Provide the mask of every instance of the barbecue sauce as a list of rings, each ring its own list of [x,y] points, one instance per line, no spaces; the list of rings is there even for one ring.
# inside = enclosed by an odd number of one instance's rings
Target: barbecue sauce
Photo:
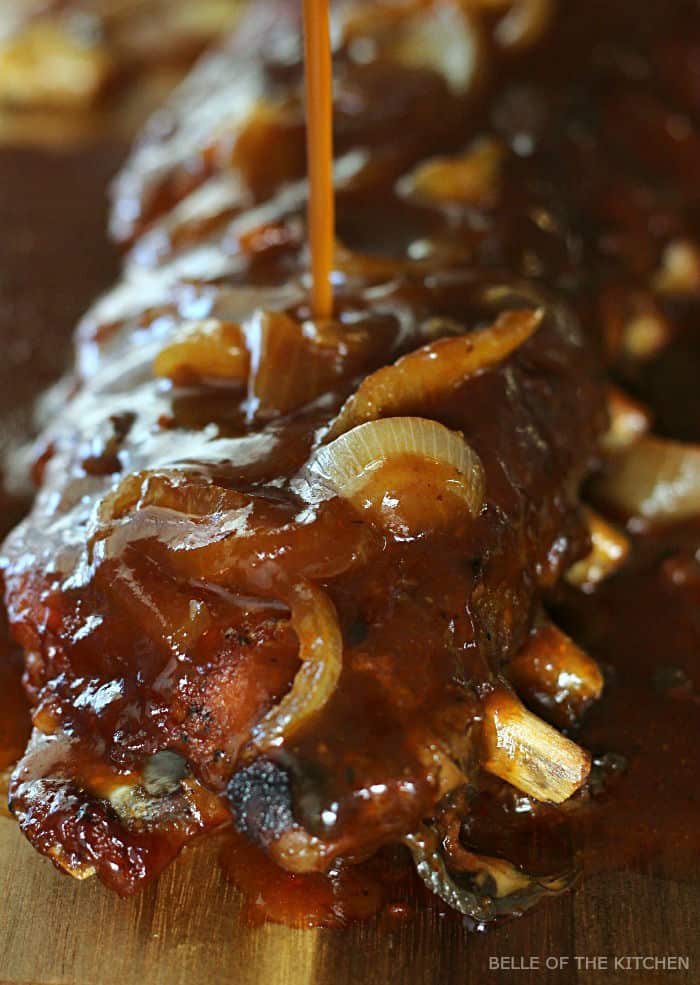
[[[332,313],[332,296],[331,275],[334,246],[334,213],[332,115],[332,75],[328,0],[304,0],[306,101],[307,113],[307,155],[309,188],[308,231],[312,265],[312,311],[317,319],[327,319]]]
[[[563,626],[604,665],[609,675],[604,698],[590,713],[577,740],[594,751],[597,761],[590,785],[564,812],[529,804],[501,790],[487,791],[469,825],[469,840],[483,851],[493,851],[544,871],[578,863],[587,873],[622,866],[651,866],[659,854],[682,875],[687,859],[697,857],[699,713],[697,596],[699,531],[690,523],[681,529],[635,536],[633,556],[624,571],[588,597],[566,591],[551,600],[552,611]],[[648,105],[631,80],[610,67],[610,45],[627,46],[637,58],[648,43],[645,27],[633,32],[636,5],[615,4],[609,36],[592,65],[586,59],[587,27],[567,17],[517,77],[494,102],[487,115],[500,134],[530,152],[511,162],[505,194],[511,198],[501,217],[479,216],[484,230],[474,237],[476,258],[529,264],[532,275],[552,279],[583,312],[590,310],[595,287],[629,281],[629,268],[650,274],[649,265],[656,257],[654,235],[698,233],[693,215],[683,218],[674,207],[676,173],[671,190],[664,182],[663,165],[639,137],[644,122],[617,114],[617,101],[605,93],[611,72],[628,105]],[[344,898],[341,875],[298,877],[277,871],[234,836],[225,868],[255,903],[255,917],[299,924],[331,925],[367,914],[384,900],[368,875],[359,907],[337,903]],[[681,63],[669,57],[679,46],[689,62],[700,49],[697,33],[680,31],[659,41],[653,57],[664,65],[662,93],[672,92],[688,114],[697,113],[696,92]],[[603,228],[559,239],[554,209],[544,216],[538,194],[564,204],[576,217],[595,215]],[[17,697],[15,657],[5,661],[12,683],[0,693],[11,736],[21,736],[26,727],[25,710]],[[567,124],[560,87],[567,80],[565,58],[548,58],[548,51],[571,52],[571,64],[585,69],[591,85],[582,98],[578,81],[569,79],[569,95],[580,115]],[[675,421],[684,420],[684,438],[697,439],[670,377],[663,381],[663,399],[657,402],[670,432]],[[614,373],[654,404],[660,385],[649,366],[642,374],[625,365]],[[571,169],[593,162],[581,187],[561,187],[562,160]],[[697,307],[696,295],[668,303],[668,315],[684,322]],[[210,415],[212,397],[182,399],[181,412]],[[606,160],[601,131],[614,126],[612,159]],[[436,593],[449,588],[436,573]],[[352,883],[347,896],[358,898],[357,883]],[[8,756],[17,753],[11,737]],[[675,345],[689,346],[687,335]],[[683,159],[672,159],[683,172]],[[582,36],[572,42],[574,27]],[[630,173],[637,184],[630,192]]]
[[[589,714],[576,739],[595,754],[593,774],[587,790],[564,812],[498,794],[486,795],[469,824],[470,844],[520,862],[529,871],[554,871],[575,867],[585,876],[618,868],[654,867],[654,860],[663,857],[664,871],[680,878],[696,862],[700,848],[697,819],[700,806],[700,683],[698,664],[700,629],[695,614],[700,603],[699,525],[690,523],[677,530],[636,536],[632,555],[624,571],[590,596],[568,589],[551,604],[555,617],[602,664],[607,677],[604,697]],[[224,868],[250,901],[249,920],[267,919],[290,924],[329,925],[328,900],[343,897],[337,877],[298,877],[275,871],[236,835],[233,845],[223,853]],[[651,362],[634,382],[667,426],[667,433],[688,440],[700,440],[700,429],[688,409],[696,391],[689,384],[678,388],[673,381],[687,378],[700,357],[700,340],[683,311],[684,334],[663,354],[660,367]],[[430,905],[419,882],[411,877],[409,859],[404,859],[404,898]],[[377,896],[372,878],[366,874],[368,897],[391,913],[387,895]],[[526,121],[531,111],[544,112],[535,99],[524,99],[521,111]],[[537,134],[519,130],[520,141],[536,143]],[[304,879],[310,880],[302,896],[306,907],[297,904]],[[630,28],[623,11],[623,30]],[[358,916],[349,907],[345,917]],[[539,59],[547,61],[546,46]]]

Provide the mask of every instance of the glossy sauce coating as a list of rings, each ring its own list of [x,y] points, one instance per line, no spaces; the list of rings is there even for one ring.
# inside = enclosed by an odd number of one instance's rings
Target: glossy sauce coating
[[[584,316],[591,333],[596,335],[601,322],[590,315],[593,300],[606,295],[619,305],[619,293],[625,293],[631,283],[638,292],[651,276],[670,231],[674,233],[682,224],[678,214],[672,211],[658,227],[667,232],[659,235],[659,244],[649,242],[652,232],[641,237],[635,203],[628,215],[610,217],[608,209],[621,203],[611,198],[606,185],[623,179],[616,177],[621,171],[626,188],[629,185],[629,171],[616,157],[615,168],[603,160],[603,146],[596,145],[597,168],[587,172],[588,181],[582,189],[561,181],[561,160],[553,155],[552,147],[576,160],[581,153],[591,154],[589,133],[586,141],[579,138],[581,128],[589,124],[589,104],[597,96],[597,76],[592,66],[571,84],[571,99],[584,103],[578,118],[566,104],[566,96],[549,78],[539,83],[536,66],[541,63],[527,64],[526,83],[516,79],[495,96],[489,113],[500,136],[523,147],[523,133],[537,151],[523,159],[517,153],[508,156],[497,205],[480,211],[480,224],[472,216],[456,213],[456,233],[450,220],[446,227],[443,217],[432,210],[406,207],[389,199],[383,203],[388,217],[400,213],[404,227],[409,226],[405,237],[401,226],[386,223],[392,231],[392,252],[399,252],[415,236],[417,228],[448,251],[455,248],[455,241],[464,250],[465,241],[480,263],[490,256],[511,270],[510,276],[528,274],[542,277],[548,285],[566,294]],[[490,794],[487,786],[470,822],[469,840],[488,851],[494,842],[508,857],[521,856],[524,861],[535,861],[549,869],[558,852],[568,860],[577,829],[610,823],[610,811],[618,810],[621,817],[639,800],[639,790],[653,791],[654,783],[650,778],[675,767],[682,782],[668,785],[680,793],[673,802],[673,822],[680,832],[692,810],[692,781],[697,764],[690,741],[681,755],[674,754],[673,746],[665,754],[664,741],[649,742],[649,732],[638,719],[649,720],[643,709],[648,708],[662,733],[671,732],[660,724],[680,713],[689,716],[685,732],[689,737],[696,724],[692,656],[698,650],[694,647],[693,622],[688,618],[688,629],[675,635],[649,616],[660,643],[650,647],[649,627],[641,639],[637,640],[629,624],[620,619],[620,612],[625,611],[625,599],[635,599],[628,603],[633,621],[638,598],[649,601],[645,608],[651,614],[660,592],[670,592],[680,614],[693,609],[693,553],[688,532],[683,533],[682,547],[674,549],[671,535],[651,541],[640,540],[636,559],[625,574],[590,597],[571,596],[558,602],[557,610],[578,639],[593,650],[594,655],[619,666],[618,679],[609,685],[609,696],[598,711],[593,712],[584,740],[600,753],[620,751],[630,761],[630,768],[608,795],[599,793],[600,787],[593,787],[589,801],[563,814],[541,807],[524,812],[512,795],[498,787]],[[453,712],[449,700],[444,701],[446,681],[438,661],[431,661],[428,680],[424,660],[426,642],[438,652],[445,644],[440,623],[436,621],[433,592],[445,600],[445,611],[456,610],[460,603],[451,599],[450,591],[458,598],[469,596],[475,577],[484,577],[480,569],[483,555],[510,557],[514,568],[521,568],[522,560],[513,550],[506,535],[502,545],[496,548],[493,525],[485,533],[488,544],[484,551],[461,548],[461,552],[471,559],[467,572],[452,559],[453,544],[442,546],[438,535],[427,549],[419,543],[399,548],[400,563],[397,564],[396,549],[385,547],[380,565],[372,568],[369,580],[365,572],[358,572],[359,585],[351,574],[335,590],[334,602],[344,614],[343,627],[346,639],[354,641],[348,673],[358,680],[338,691],[325,723],[308,736],[302,735],[289,751],[296,762],[325,757],[330,764],[331,789],[311,783],[310,796],[304,798],[306,824],[317,823],[327,809],[336,815],[332,823],[341,835],[349,831],[355,838],[357,831],[367,829],[362,823],[361,797],[359,809],[354,794],[374,782],[400,776],[412,757],[406,758],[405,737],[416,722],[425,723],[424,703],[437,718],[431,721],[433,726],[440,715]],[[470,440],[480,450],[492,483],[496,481],[493,462],[507,461],[511,468],[522,469],[535,500],[538,495],[536,481],[542,481],[544,496],[549,484],[542,468],[519,461],[512,447],[500,449],[499,434],[505,444],[513,433],[498,384],[484,378],[478,385],[465,388],[464,395],[436,406],[433,413],[454,427],[470,420]],[[465,290],[479,292],[471,286],[472,277],[461,272],[452,278],[444,272],[448,265],[443,252],[436,272],[422,273],[389,298],[384,331],[378,333],[371,320],[372,334],[386,337],[372,357],[379,366],[392,354],[402,351],[396,328],[396,310],[401,311],[409,296],[409,311],[424,310],[465,321],[475,309],[464,305]],[[231,409],[230,393],[218,394],[215,388],[178,394],[177,399],[152,392],[155,388],[144,382],[144,396],[153,404],[145,418],[152,421],[163,416],[174,421],[175,429],[182,421],[201,423],[216,415],[217,424],[224,422],[224,428],[239,429],[248,409],[239,416]],[[274,245],[263,251],[263,265],[255,253],[240,266],[235,276],[242,280],[275,278],[290,269],[289,243],[294,243],[293,223],[279,223],[269,241]],[[275,611],[246,612],[245,629],[234,642],[240,655],[247,641],[273,638],[278,631],[281,651],[294,653],[293,641],[285,640],[284,620]],[[211,748],[211,724],[200,721],[197,711],[177,722],[181,730],[178,749],[195,744],[201,758],[198,767],[206,772],[208,782],[216,783],[216,766],[207,764],[204,753]],[[206,654],[207,636],[214,652],[222,653],[221,633],[231,611],[212,602],[209,595],[193,593],[195,601],[204,601],[210,614],[199,654],[193,662],[206,660],[208,670],[213,666]],[[324,421],[325,409],[302,419],[296,430],[293,421],[286,432],[283,455],[292,474],[306,452],[304,435],[315,421]],[[381,673],[388,674],[393,689],[399,681],[403,687],[393,695],[391,718],[389,720],[378,689],[376,707],[370,699],[374,682],[369,689],[367,683],[367,655],[362,649],[385,650],[390,654],[384,664],[371,657],[369,669],[374,679],[382,685]],[[653,809],[633,830],[622,851],[620,862],[654,845],[661,835]],[[516,626],[513,640],[499,623],[489,628],[497,633],[492,650],[481,641],[490,662],[515,648],[529,617],[529,611],[518,616],[524,595],[515,600]],[[457,640],[470,677],[480,673],[478,661],[484,658],[475,648],[471,626],[449,626],[451,648]],[[673,678],[677,686],[653,688],[660,671],[651,668],[661,650],[668,650],[687,675]],[[581,215],[581,198],[585,202],[587,217],[601,213],[603,226],[612,222],[616,238],[614,235],[612,255],[601,249],[599,228],[593,235],[588,227],[576,224]],[[381,775],[374,776],[372,764],[362,763],[358,784],[346,771],[334,769],[339,757],[342,762],[370,747],[381,764]],[[431,803],[430,782],[421,790],[426,776],[419,763],[397,783],[410,783],[415,787],[415,804],[419,809]],[[273,456],[279,469],[280,442],[275,442],[275,432],[270,435],[270,453],[257,459],[255,464],[244,466],[253,482],[266,476],[265,470]],[[340,226],[349,231],[348,239],[354,243],[359,225],[357,203],[351,196],[344,220],[341,194]],[[678,550],[684,563],[682,575],[666,575],[660,570],[664,563],[655,561],[655,555],[663,557],[668,551]],[[550,353],[543,341],[535,358],[550,372],[552,363],[560,359],[561,339],[553,336],[555,343]],[[152,462],[154,448],[167,462],[169,435],[159,431],[144,454],[144,464]],[[442,563],[440,577],[430,574],[430,599],[422,605],[427,590],[421,584],[422,573],[438,550]],[[629,168],[643,187],[649,184],[659,196],[660,178],[656,172],[648,179],[636,156]],[[106,706],[98,715],[97,732],[109,741],[115,733],[115,720]],[[182,290],[180,305],[201,305],[208,288]],[[630,23],[625,19],[625,9],[617,9],[610,16],[620,16],[622,27],[616,27],[626,45],[634,47],[635,39],[630,39]],[[135,609],[117,623],[110,607],[111,630],[131,634]],[[341,538],[335,538],[334,549],[339,554],[354,541],[350,524]],[[149,640],[146,658],[158,666],[158,640]],[[600,72],[606,85],[601,84],[599,98],[607,99],[607,73],[611,66],[604,61]],[[636,377],[637,368],[623,365],[617,372],[626,380]],[[619,689],[621,677],[624,688],[633,687],[637,701],[631,704]],[[564,445],[571,440],[571,428],[564,428],[559,418],[562,434],[560,454],[564,455]],[[274,679],[256,676],[263,690],[274,693]],[[348,295],[348,309],[355,324],[353,311],[359,305],[353,288]],[[591,91],[586,98],[580,97],[580,78],[589,79]],[[396,611],[396,623],[385,617],[387,595]],[[413,657],[406,640],[421,639],[421,649]],[[136,560],[134,570],[142,583],[148,583],[148,575]],[[557,434],[548,434],[548,459],[557,443]],[[391,654],[401,655],[401,675],[393,668]],[[86,649],[84,666],[93,670],[95,657]],[[104,638],[96,636],[94,650],[104,655]],[[219,312],[227,300],[225,291],[213,302]],[[280,682],[281,689],[293,666],[282,667]],[[651,386],[646,379],[653,379],[653,369],[644,373],[640,387]],[[590,408],[595,401],[588,403],[578,390],[579,408]],[[138,441],[128,450],[136,462],[140,453]],[[139,755],[145,746],[133,743],[128,755]],[[367,214],[373,209],[376,214],[377,202],[368,194]],[[649,663],[637,664],[640,650],[649,655]],[[158,332],[158,318],[143,328],[152,332]],[[634,666],[634,673],[624,672],[624,661],[629,660]],[[358,713],[356,697],[362,690],[363,710]],[[565,18],[559,29],[566,41],[568,28]],[[397,817],[397,825],[405,822],[392,804],[392,817]],[[624,62],[619,56],[613,61],[613,74]],[[552,581],[568,555],[554,565]],[[529,120],[531,131],[524,129],[519,113]],[[532,446],[524,446],[523,455],[531,460]],[[601,859],[586,860],[586,868],[600,864]],[[284,502],[269,507],[273,512],[285,509]],[[342,513],[332,517],[332,524],[342,524]],[[381,606],[381,621],[376,618],[373,605]],[[69,598],[61,617],[76,603]],[[649,743],[643,754],[636,747],[637,743]],[[547,218],[542,213],[542,199],[548,203]],[[170,312],[166,303],[161,317],[167,320]],[[342,388],[330,410],[343,398]],[[648,199],[640,193],[640,201],[645,209]],[[673,626],[685,625],[683,618],[674,620]],[[156,712],[154,705],[148,720],[154,722]],[[502,495],[507,498],[507,482],[502,487]],[[279,907],[271,916],[281,919]],[[561,213],[561,225],[552,216]],[[606,290],[602,294],[597,290],[601,282]],[[515,572],[506,567],[508,580]],[[159,723],[155,721],[153,733],[158,733]],[[298,773],[303,784],[305,777],[302,769]],[[367,634],[367,622],[370,622],[372,635]],[[279,625],[279,630],[273,632],[270,624]],[[353,743],[347,744],[347,735],[353,736]],[[364,851],[370,850],[374,845],[361,846]],[[488,414],[490,405],[499,410]],[[356,608],[361,610],[361,618],[356,618]],[[268,670],[280,664],[271,661]],[[562,39],[555,35],[553,46]],[[635,92],[626,97],[634,102]],[[634,235],[628,231],[627,222],[634,230]],[[90,457],[99,463],[101,455]],[[646,802],[654,803],[650,792]],[[80,651],[74,651],[75,658],[80,659]],[[85,430],[94,430],[91,421]],[[319,741],[325,745],[319,754]],[[89,345],[86,347],[88,358],[91,358]],[[236,483],[240,483],[240,473],[236,475]],[[648,42],[643,38],[638,43],[642,45]],[[433,696],[441,695],[437,704]]]

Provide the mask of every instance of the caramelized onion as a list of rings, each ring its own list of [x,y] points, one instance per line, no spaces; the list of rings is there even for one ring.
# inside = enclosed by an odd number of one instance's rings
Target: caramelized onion
[[[295,112],[281,103],[260,99],[250,107],[236,129],[236,135],[230,153],[232,165],[239,170],[257,199],[262,200],[270,196],[279,185],[286,181],[290,181],[303,173],[305,152],[303,129]],[[225,131],[219,138],[227,136]],[[274,147],[274,153],[269,152]]]
[[[359,425],[316,451],[304,473],[304,483],[311,498],[322,498],[330,493],[348,500],[359,509],[368,509],[382,525],[397,532],[414,534],[447,518],[461,502],[474,517],[484,504],[484,473],[479,457],[459,434],[434,421],[413,417],[391,417]]]
[[[128,565],[122,564],[114,570],[109,567],[105,570],[99,569],[95,578],[95,583],[105,595],[110,595],[118,608],[124,613],[132,624],[139,627],[145,638],[150,639],[163,653],[180,659],[195,646],[212,623],[208,608],[203,602],[190,598],[186,591],[178,591],[175,586],[166,582],[160,589],[155,586],[147,588],[136,577]]]
[[[488,695],[484,702],[484,769],[509,783],[517,789],[540,801],[558,804],[563,802],[579,789],[586,779],[590,770],[590,755],[551,726],[527,710],[512,692],[501,688]]]
[[[481,139],[464,153],[455,156],[433,158],[418,165],[412,172],[401,179],[398,184],[399,193],[415,202],[442,205],[462,205],[486,208],[494,205],[499,193],[502,164],[506,148],[499,142],[492,139]]]
[[[326,704],[335,689],[341,673],[343,645],[337,614],[332,602],[323,591],[309,583],[300,583],[293,588],[289,602],[292,615],[292,625],[299,639],[299,656],[302,665],[296,675],[291,689],[280,702],[255,726],[248,751],[248,757],[252,758],[260,753],[280,745],[302,726],[309,718]]]
[[[96,512],[96,527],[93,538],[96,541],[102,538],[108,530],[123,521],[129,521],[131,516],[150,507],[159,507],[165,511],[183,514],[183,519],[198,520],[216,519],[221,528],[221,513],[247,507],[250,498],[234,490],[219,486],[195,476],[154,471],[128,473],[99,503]]]
[[[294,505],[248,495],[185,475],[168,476],[157,473],[139,473],[128,476],[100,503],[90,539],[91,561],[96,565],[123,552],[128,542],[149,541],[157,558],[165,561],[175,575],[233,587],[267,597],[280,597],[288,586],[304,578],[323,579],[340,574],[370,551],[373,535],[369,524],[358,524],[355,511],[336,502],[298,513]]]
[[[652,437],[644,437],[610,461],[608,471],[594,486],[594,495],[611,507],[629,516],[660,523],[688,518],[700,514],[700,446]]]
[[[310,402],[331,388],[334,381],[344,374],[352,375],[358,371],[366,355],[378,342],[363,325],[352,329],[333,320],[300,322],[281,312],[266,312],[258,312],[246,327],[252,362],[249,393],[252,412],[266,414],[287,413]]]
[[[200,321],[185,322],[154,360],[154,374],[178,382],[187,381],[189,377],[229,380],[245,380],[248,372],[249,359],[243,334],[239,325],[214,319],[208,319]]]
[[[492,326],[457,337],[442,339],[421,348],[368,376],[344,405],[329,432],[329,439],[335,438],[357,425],[382,417],[395,416],[410,408],[416,408],[457,386],[469,377],[501,363],[534,333],[543,318],[543,311],[522,309],[503,312]]]
[[[287,413],[311,401],[332,387],[335,379],[358,372],[366,356],[382,342],[363,325],[345,326],[333,320],[299,322],[283,312],[259,311],[241,325],[213,318],[185,323],[156,357],[154,364],[154,375],[168,378],[179,384],[193,379],[248,381],[250,413],[274,414]]]

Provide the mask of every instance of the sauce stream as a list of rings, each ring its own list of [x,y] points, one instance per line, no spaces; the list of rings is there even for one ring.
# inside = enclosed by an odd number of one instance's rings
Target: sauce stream
[[[334,243],[333,139],[332,130],[332,72],[328,0],[304,0],[306,97],[307,117],[307,152],[309,183],[308,228],[312,268],[312,311],[317,319],[330,318],[333,304],[331,277]]]

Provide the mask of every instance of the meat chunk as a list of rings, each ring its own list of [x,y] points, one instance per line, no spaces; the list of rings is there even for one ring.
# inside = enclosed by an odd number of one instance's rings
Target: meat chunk
[[[543,595],[590,547],[578,497],[607,421],[601,371],[571,304],[521,277],[517,265],[471,262],[482,236],[463,205],[444,195],[409,203],[400,175],[469,137],[465,121],[476,94],[466,69],[476,34],[461,4],[445,4],[463,72],[415,48],[423,3],[397,22],[387,3],[375,17],[349,17],[338,49],[338,268],[334,318],[320,323],[310,317],[301,275],[305,272],[300,67],[288,18],[262,17],[202,66],[146,137],[118,183],[115,222],[122,239],[135,242],[119,285],[89,312],[79,329],[73,395],[49,425],[42,444],[51,450],[33,511],[4,544],[3,563],[10,623],[26,655],[25,683],[33,705],[35,737],[11,779],[11,806],[32,844],[74,875],[96,874],[119,892],[133,892],[194,836],[230,819],[290,871],[325,870],[339,856],[362,859],[386,843],[411,837],[451,791],[499,758],[484,752],[484,714],[506,690],[505,666],[528,638]],[[511,222],[498,204],[508,191],[506,170],[481,205],[500,258],[509,258]],[[171,791],[148,791],[148,764],[166,754],[185,764]],[[568,743],[569,793],[586,778],[587,758]],[[357,55],[370,36],[378,55],[367,64]],[[527,753],[537,766],[537,741]]]

